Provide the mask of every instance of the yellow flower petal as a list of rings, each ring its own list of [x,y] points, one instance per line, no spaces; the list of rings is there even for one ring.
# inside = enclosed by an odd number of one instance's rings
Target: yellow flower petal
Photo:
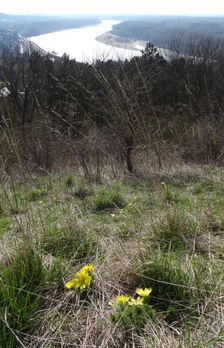
[[[75,285],[77,288],[84,289],[88,286],[89,286],[92,279],[92,277],[88,272],[84,270],[81,270],[75,274],[75,278],[74,278],[76,282],[76,285]]]
[[[65,286],[67,289],[71,289],[75,287],[76,283],[76,280],[74,279],[72,279],[68,281],[65,285]]]
[[[152,291],[152,289],[151,288],[147,288],[143,289],[142,288],[138,288],[137,290],[136,288],[136,292],[140,297],[144,298],[148,298],[150,294]]]
[[[92,264],[88,264],[84,266],[83,266],[80,271],[83,271],[88,273],[92,273],[94,269],[94,265]]]
[[[65,287],[69,289],[76,288],[82,290],[88,287],[90,284],[92,280],[92,277],[90,273],[92,273],[94,268],[93,264],[88,264],[84,266],[79,270],[79,271],[75,273],[74,277],[65,284]]]
[[[129,302],[128,303],[130,306],[135,305],[135,306],[142,305],[143,305],[143,303],[144,299],[139,297],[137,299],[131,298]]]
[[[128,303],[130,299],[129,296],[122,294],[121,295],[117,295],[109,304],[114,306],[115,305],[122,305]]]

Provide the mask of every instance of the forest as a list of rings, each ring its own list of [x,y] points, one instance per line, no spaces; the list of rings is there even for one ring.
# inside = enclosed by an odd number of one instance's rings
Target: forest
[[[165,48],[169,48],[169,38],[177,35],[182,36],[186,40],[193,36],[211,36],[215,39],[224,39],[224,22],[222,17],[181,17],[169,16],[171,17],[163,16],[146,16],[133,19],[130,18],[118,24],[113,27],[112,33],[119,36],[133,39],[144,40],[153,44],[158,47]]]
[[[15,30],[21,35],[25,37],[29,37],[43,34],[63,30],[77,28],[90,25],[94,25],[100,23],[100,20],[96,18],[90,18],[62,16],[56,16],[18,15],[8,15],[0,13],[0,31]]]
[[[1,153],[9,167],[16,159],[11,158],[10,149],[3,141],[9,138],[8,132],[16,131],[19,148],[25,161],[32,165],[48,169],[55,165],[55,160],[76,158],[87,174],[94,160],[100,167],[108,156],[121,163],[125,163],[130,172],[140,169],[138,162],[139,153],[148,158],[155,158],[160,169],[171,155],[176,156],[182,161],[205,163],[214,162],[223,163],[223,76],[224,53],[222,41],[200,36],[194,41],[186,42],[175,36],[171,42],[173,58],[168,62],[159,55],[153,44],[148,44],[140,57],[134,57],[130,60],[111,61],[97,60],[92,63],[78,63],[65,55],[61,58],[42,56],[35,52],[31,56],[25,55],[14,56],[10,53],[3,57],[1,64],[1,80],[7,84],[10,94],[6,99],[1,98],[1,130],[2,134]],[[184,58],[182,54],[184,49],[191,52],[190,57]]]

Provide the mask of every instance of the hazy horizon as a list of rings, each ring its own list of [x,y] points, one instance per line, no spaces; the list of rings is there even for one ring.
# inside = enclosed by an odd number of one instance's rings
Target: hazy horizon
[[[194,0],[183,1],[175,0],[126,0],[101,0],[50,0],[18,0],[15,4],[15,0],[8,0],[8,1],[0,5],[0,12],[7,14],[20,15],[84,15],[99,15],[103,16],[114,15],[128,15],[145,16],[147,15],[176,16],[215,17],[219,17],[224,16],[224,1],[220,0],[197,0],[197,2]]]

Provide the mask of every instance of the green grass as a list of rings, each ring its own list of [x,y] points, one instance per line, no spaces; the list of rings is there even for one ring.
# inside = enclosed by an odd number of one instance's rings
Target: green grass
[[[35,201],[40,200],[47,195],[47,190],[45,189],[37,189],[35,190],[34,190],[28,193],[28,200],[32,202],[37,202]]]
[[[4,236],[4,233],[8,231],[11,225],[11,222],[9,218],[7,217],[0,217],[0,238],[3,234]]]
[[[195,247],[195,239],[199,231],[199,227],[197,223],[188,215],[179,209],[175,209],[168,212],[160,221],[160,222],[153,225],[151,233],[153,233],[155,240],[159,245],[162,250],[167,251],[183,251],[193,252]]]
[[[0,201],[0,218],[4,213],[4,209],[2,204]],[[1,195],[0,197],[1,199]]]
[[[35,312],[40,305],[41,298],[39,296],[43,291],[42,287],[44,286],[45,272],[41,258],[31,250],[27,251],[25,250],[15,255],[17,256],[10,260],[10,266],[1,266],[0,272],[1,276],[0,285],[0,301],[1,305],[0,314],[0,337],[1,347],[17,347],[16,339],[13,333],[14,329],[17,332],[26,332],[35,327],[37,320]]]
[[[97,211],[109,210],[119,208],[124,208],[126,204],[124,197],[120,191],[119,186],[114,186],[110,187],[104,187],[99,190],[96,195],[95,202],[95,206]]]
[[[62,264],[60,259],[56,259],[49,265],[45,264],[43,257],[38,252],[34,250],[28,244],[21,246],[16,255],[11,257],[8,265],[1,264],[0,269],[0,320],[0,347],[14,348],[19,346],[17,337],[23,340],[23,334],[31,332],[42,322],[37,310],[42,310],[45,297],[49,296],[49,291],[54,285],[54,291],[62,285],[62,277],[68,273],[66,269]]]
[[[222,184],[218,182],[214,181],[210,179],[205,180],[197,184],[194,190],[194,193],[197,194],[201,194],[214,193],[217,195],[223,195],[224,193],[224,189]]]
[[[87,197],[92,195],[92,191],[87,187],[83,186],[79,186],[76,190],[74,194],[74,196],[79,198],[80,199],[85,199]]]
[[[167,186],[166,185],[164,192],[165,196],[165,200],[169,203],[175,205],[181,205],[183,209],[184,208],[186,209],[190,207],[191,203],[189,197],[181,195],[178,191],[174,190]]]
[[[197,255],[189,256],[184,256],[176,252],[157,252],[152,253],[152,249],[150,247],[145,256],[145,261],[142,266],[141,281],[143,286],[149,287],[153,287],[153,302],[158,309],[164,311],[165,318],[170,322],[178,320],[191,321],[200,316],[197,312],[198,306],[203,304],[209,296],[215,284],[215,279],[209,274],[210,270],[209,265],[202,257]],[[149,261],[150,266],[146,266]]]
[[[67,176],[65,180],[65,186],[68,188],[72,187],[74,184],[74,179],[73,174],[72,176],[71,174]]]
[[[79,260],[86,258],[92,259],[94,257],[96,249],[96,241],[93,234],[89,234],[83,229],[78,226],[74,225],[69,225],[67,226],[58,227],[56,226],[49,226],[47,230],[42,233],[39,240],[39,248],[44,251],[51,254],[55,257],[60,257],[69,259],[70,261]]]

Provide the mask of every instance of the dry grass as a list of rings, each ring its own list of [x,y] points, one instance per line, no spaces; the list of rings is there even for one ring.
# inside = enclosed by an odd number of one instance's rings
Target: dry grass
[[[224,208],[223,191],[224,177],[222,171],[217,168],[210,170],[200,167],[197,171],[186,168],[167,174],[152,176],[147,179],[128,179],[117,184],[116,190],[126,203],[123,207],[116,207],[112,210],[96,211],[96,202],[102,189],[102,185],[90,184],[71,173],[69,179],[67,174],[41,178],[35,181],[27,182],[25,187],[16,183],[14,191],[6,184],[4,189],[13,204],[16,195],[18,214],[13,214],[6,198],[3,203],[4,215],[11,219],[13,228],[4,232],[2,238],[0,278],[1,286],[4,290],[1,295],[1,347],[51,348],[56,347],[80,347],[84,348],[105,347],[148,347],[184,347],[216,347],[221,348],[223,344],[223,255]],[[110,300],[119,293],[133,294],[138,286],[151,286],[153,290],[150,302],[157,312],[154,319],[149,318],[140,333],[132,325],[125,329],[121,327],[120,322],[114,323],[109,319],[114,309],[109,305]],[[44,275],[36,289],[24,283],[4,283],[3,276],[4,272],[12,272],[12,258],[19,253],[18,239],[26,245],[25,254],[31,249],[42,261]],[[82,265],[91,261],[95,267],[93,283],[84,296],[66,289],[64,284]],[[28,293],[38,300],[35,308],[29,308],[30,316],[27,320],[35,319],[31,326],[19,326],[20,322],[23,318],[21,312],[17,311],[22,302],[15,303],[9,297],[9,286],[18,289],[21,299]],[[103,190],[109,202],[114,184],[109,187],[104,182]],[[82,186],[88,190],[88,195],[80,196],[74,195]],[[36,258],[29,263],[30,272],[35,275],[36,263]],[[163,264],[165,259],[170,260],[173,272],[169,274],[165,273],[169,263]],[[38,197],[40,187],[48,189],[45,195]],[[38,199],[26,202],[26,197],[30,197],[29,192]],[[18,321],[16,325],[11,319],[12,314],[17,315]],[[178,261],[186,274],[186,279],[180,271]]]

